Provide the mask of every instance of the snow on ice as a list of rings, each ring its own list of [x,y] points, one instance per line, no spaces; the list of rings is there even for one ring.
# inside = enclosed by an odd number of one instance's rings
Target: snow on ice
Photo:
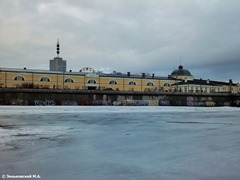
[[[104,106],[90,107],[60,107],[0,106],[0,175],[38,175],[43,179],[95,179],[99,180],[114,179],[185,179],[240,179],[240,142],[238,136],[240,132],[240,109],[231,107],[108,107]]]

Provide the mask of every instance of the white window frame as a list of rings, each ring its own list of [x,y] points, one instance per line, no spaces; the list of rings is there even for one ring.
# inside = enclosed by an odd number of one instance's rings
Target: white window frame
[[[40,78],[40,82],[51,82],[50,78],[49,78],[45,76]]]
[[[138,84],[134,81],[131,81],[127,84],[131,86],[136,86]]]

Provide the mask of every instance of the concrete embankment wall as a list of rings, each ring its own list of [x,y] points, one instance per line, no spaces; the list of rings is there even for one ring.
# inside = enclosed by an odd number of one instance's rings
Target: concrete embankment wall
[[[86,90],[82,91],[78,90],[60,90],[38,89],[14,89],[0,88],[0,105],[133,105],[156,106],[160,105],[165,106],[169,105],[172,106],[212,106],[222,106],[231,105],[235,102],[239,100],[239,95],[234,95],[226,93],[216,94],[195,94],[173,93],[162,93],[148,92],[144,93],[140,92],[132,92],[110,91],[92,91]]]

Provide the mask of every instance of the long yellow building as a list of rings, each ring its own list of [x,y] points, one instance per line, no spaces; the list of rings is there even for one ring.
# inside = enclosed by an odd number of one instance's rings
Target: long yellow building
[[[99,90],[134,91],[171,91],[171,85],[177,82],[176,80],[166,77],[155,77],[154,75],[150,76],[145,75],[139,76],[140,75],[122,74],[117,73],[113,74],[96,73],[92,68],[87,67],[81,69],[80,72],[60,72],[56,71],[36,70],[24,69],[4,68],[0,68],[0,87],[5,88],[31,88],[64,89],[87,90]]]
[[[54,89],[62,89],[85,90],[106,90],[123,91],[152,92],[172,92],[195,93],[219,93],[224,92],[235,93],[235,94],[240,92],[239,83],[234,83],[230,80],[229,82],[222,82],[198,79],[194,79],[190,72],[179,65],[178,69],[174,70],[169,76],[163,77],[155,76],[154,74],[150,75],[145,74],[137,75],[132,74],[129,72],[125,74],[115,72],[110,74],[100,73],[89,67],[82,68],[79,72],[71,72],[73,71],[66,72],[42,70],[35,70],[23,68],[24,69],[4,68],[0,68],[0,88],[31,88]]]

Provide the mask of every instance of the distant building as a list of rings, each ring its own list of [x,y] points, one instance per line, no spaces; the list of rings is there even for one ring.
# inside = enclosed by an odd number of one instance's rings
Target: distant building
[[[53,71],[59,71],[66,72],[66,60],[63,60],[63,59],[59,57],[55,57],[54,59],[50,60],[50,69],[48,70]]]
[[[57,45],[57,57],[56,57],[53,59],[49,61],[49,70],[52,71],[57,71],[66,72],[66,60],[63,60],[60,56],[59,58],[60,49],[60,45],[58,40]]]

